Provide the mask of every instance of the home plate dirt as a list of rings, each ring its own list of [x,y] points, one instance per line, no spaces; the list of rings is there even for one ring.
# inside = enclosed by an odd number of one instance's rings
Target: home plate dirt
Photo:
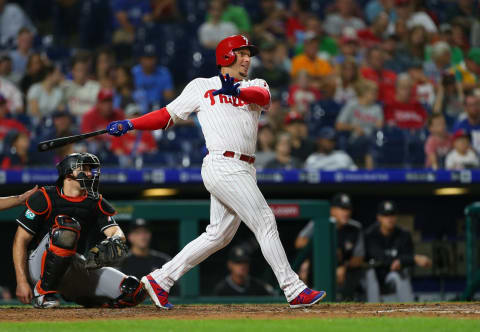
[[[275,304],[189,305],[176,305],[174,309],[168,311],[145,305],[132,308],[120,309],[107,309],[72,307],[63,307],[55,309],[35,309],[28,307],[0,307],[0,321],[63,321],[100,319],[98,320],[125,319],[239,319],[243,318],[254,319],[280,319],[303,318],[343,318],[366,317],[442,317],[480,319],[480,303],[429,303],[407,304],[387,304],[337,303],[333,304],[327,303],[322,303],[307,309],[290,309],[287,305]]]

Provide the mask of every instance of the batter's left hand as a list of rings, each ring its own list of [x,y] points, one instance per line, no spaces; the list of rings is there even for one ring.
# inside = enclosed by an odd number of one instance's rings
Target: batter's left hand
[[[224,77],[220,72],[219,77],[222,84],[222,88],[213,92],[212,95],[215,96],[219,94],[235,96],[235,97],[239,95],[240,93],[240,83],[235,83],[234,85],[234,78],[229,76],[228,72],[225,77]]]

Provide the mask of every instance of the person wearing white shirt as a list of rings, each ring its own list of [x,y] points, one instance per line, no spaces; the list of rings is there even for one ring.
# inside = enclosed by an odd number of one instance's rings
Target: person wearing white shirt
[[[454,149],[448,153],[445,164],[447,169],[456,170],[471,168],[478,168],[480,165],[480,161],[478,157],[472,148],[470,144],[469,135],[462,129],[458,129],[453,136],[453,143]]]
[[[338,150],[334,150],[336,133],[332,128],[326,127],[320,131],[317,143],[318,145],[318,151],[310,155],[305,162],[304,169],[315,170],[323,170],[328,171],[341,170],[356,170],[357,168],[352,159],[346,152]]]
[[[203,47],[211,49],[215,49],[218,43],[225,38],[229,36],[234,35],[238,33],[238,29],[233,23],[229,22],[221,22],[221,16],[224,10],[224,2],[220,0],[212,0],[209,5],[210,21],[204,23],[200,26],[198,31],[198,35],[200,42]]]

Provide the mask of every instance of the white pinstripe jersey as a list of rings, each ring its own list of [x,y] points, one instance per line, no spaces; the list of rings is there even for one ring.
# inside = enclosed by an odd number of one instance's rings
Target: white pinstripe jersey
[[[206,141],[206,146],[209,151],[232,151],[250,155],[255,153],[257,139],[258,121],[262,110],[267,110],[269,105],[262,107],[255,104],[246,104],[238,98],[230,96],[222,95],[213,96],[212,92],[221,88],[221,84],[219,76],[208,78],[198,78],[191,81],[177,98],[167,105],[167,110],[185,121],[192,112],[196,112],[200,124]],[[255,86],[261,87],[269,90],[268,84],[262,79],[242,80],[240,88]]]

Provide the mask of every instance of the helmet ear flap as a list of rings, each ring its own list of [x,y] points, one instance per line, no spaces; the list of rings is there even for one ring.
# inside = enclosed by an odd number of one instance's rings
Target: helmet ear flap
[[[236,56],[233,50],[230,51],[224,55],[226,66],[229,66],[235,62]]]

